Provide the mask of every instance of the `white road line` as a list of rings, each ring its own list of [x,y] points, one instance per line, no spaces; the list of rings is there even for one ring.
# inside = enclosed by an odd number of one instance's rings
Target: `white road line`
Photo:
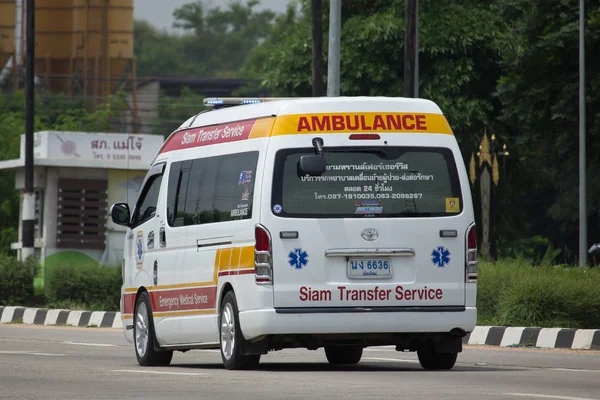
[[[600,370],[579,369],[562,368],[549,368],[548,370],[556,371],[571,372],[585,372],[600,373]]]
[[[0,351],[0,354],[4,354],[23,355],[46,356],[64,356],[64,354],[45,353],[41,352],[20,351]]]
[[[175,372],[162,371],[144,370],[111,370],[111,372],[119,372],[134,373],[151,374],[170,375],[191,376],[205,376],[208,374],[202,373],[197,373]]]
[[[64,341],[64,344],[77,345],[85,346],[104,347],[118,347],[118,346],[113,344],[93,343],[74,342],[70,341]]]
[[[597,400],[597,399],[577,397],[553,395],[535,394],[527,393],[495,393],[498,395],[505,395],[523,397],[527,397],[544,398],[551,399],[572,400]]]
[[[399,362],[414,363],[419,363],[419,361],[418,360],[404,359],[388,358],[370,357],[362,357],[362,360],[366,360],[383,361]]]
[[[398,352],[394,349],[396,348],[378,348],[380,349],[374,348],[366,348],[362,350],[364,351],[381,352]]]

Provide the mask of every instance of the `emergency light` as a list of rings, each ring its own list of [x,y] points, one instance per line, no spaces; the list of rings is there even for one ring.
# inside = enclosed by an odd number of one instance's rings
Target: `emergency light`
[[[204,106],[214,108],[218,108],[234,106],[250,104],[254,104],[266,102],[271,101],[284,100],[288,100],[291,98],[281,98],[271,97],[255,98],[233,97],[226,98],[205,98],[203,101]]]

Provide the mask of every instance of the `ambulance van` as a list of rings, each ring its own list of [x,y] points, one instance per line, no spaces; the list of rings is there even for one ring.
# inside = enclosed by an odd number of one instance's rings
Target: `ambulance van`
[[[124,250],[121,313],[125,338],[134,345],[137,361],[142,366],[170,365],[174,351],[197,349],[219,349],[226,369],[250,369],[258,366],[262,354],[287,348],[323,349],[329,364],[358,364],[366,346],[395,346],[396,351],[415,351],[423,369],[452,369],[462,348],[462,340],[476,325],[477,249],[473,207],[465,165],[449,123],[437,105],[425,99],[372,97],[332,97],[288,99],[205,99],[211,109],[191,117],[167,138],[150,167],[132,211],[125,202],[112,205],[110,212],[113,222],[127,227]]]

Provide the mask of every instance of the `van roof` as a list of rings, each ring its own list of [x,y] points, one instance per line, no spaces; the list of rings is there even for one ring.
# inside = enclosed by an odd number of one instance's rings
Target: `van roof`
[[[438,106],[431,100],[408,98],[370,97],[327,97],[323,98],[272,99],[263,102],[241,105],[200,113],[187,120],[165,141],[159,153],[221,143],[275,136],[299,134],[332,134],[361,132],[384,133],[428,133],[453,135],[452,129]]]
[[[372,97],[364,96],[348,97],[341,96],[337,97],[313,97],[286,99],[237,106],[203,112],[189,119],[179,129],[192,128],[242,120],[286,115],[303,114],[344,113],[366,113],[371,112],[394,113],[409,113],[414,112],[436,114],[443,114],[440,108],[432,101],[426,99],[397,97]]]

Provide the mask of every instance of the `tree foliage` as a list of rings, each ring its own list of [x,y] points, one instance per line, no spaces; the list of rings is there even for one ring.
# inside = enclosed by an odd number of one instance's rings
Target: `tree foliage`
[[[201,0],[188,3],[173,12],[175,20],[174,27],[184,30],[182,36],[159,31],[146,22],[136,20],[134,30],[135,40],[134,49],[137,62],[137,72],[139,76],[179,76],[207,78],[212,77],[237,77],[249,52],[271,32],[271,27],[275,14],[268,10],[258,12],[254,9],[260,2],[256,0],[249,1],[245,4],[238,1],[229,3],[227,7],[209,7]]]
[[[562,250],[563,259],[572,261],[578,245],[577,227],[578,213],[578,27],[579,9],[577,0],[420,0],[419,5],[419,96],[436,101],[444,111],[454,130],[467,162],[477,150],[484,128],[510,147],[506,175],[501,176],[499,222],[503,255],[514,254],[531,245],[531,238],[538,237],[537,242],[551,243]],[[403,96],[404,32],[404,0],[356,0],[342,5],[341,95]],[[276,20],[271,35],[250,53],[245,68],[248,74],[261,79],[262,85],[276,96],[311,96],[311,42],[310,1],[301,0],[301,14],[290,11]],[[586,63],[588,171],[598,170],[600,97],[597,89],[600,85],[600,59],[592,56],[600,49],[600,4],[587,0],[586,5]],[[588,174],[589,240],[600,240],[600,183],[597,175]],[[328,3],[324,2],[324,49],[328,48]]]

